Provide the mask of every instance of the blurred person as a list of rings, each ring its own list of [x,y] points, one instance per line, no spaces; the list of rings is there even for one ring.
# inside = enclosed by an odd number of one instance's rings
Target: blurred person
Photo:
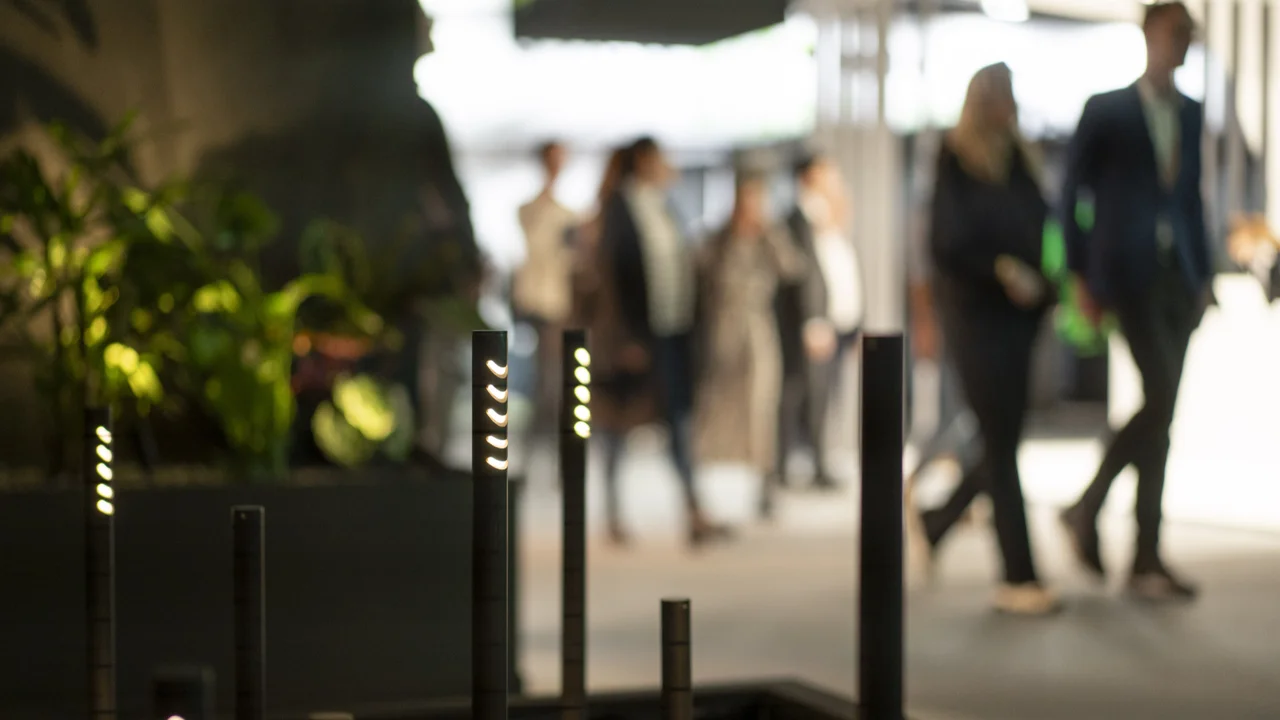
[[[516,319],[533,327],[537,336],[535,410],[538,420],[533,427],[554,427],[552,420],[558,398],[557,382],[559,363],[560,338],[571,309],[570,279],[572,252],[568,242],[569,233],[579,221],[577,214],[559,202],[555,195],[557,183],[566,159],[566,148],[560,142],[552,141],[542,145],[538,152],[544,175],[543,185],[537,196],[519,208],[518,217],[526,242],[526,259],[513,278],[512,298]]]
[[[1048,283],[1039,272],[1042,233],[1048,211],[1039,186],[1036,165],[1017,128],[1017,108],[1008,67],[1000,63],[980,70],[970,82],[960,120],[947,136],[939,155],[931,218],[930,243],[935,269],[934,288],[943,333],[970,408],[977,418],[982,446],[981,459],[943,507],[922,513],[921,521],[930,549],[935,549],[981,490],[986,490],[992,501],[995,527],[1004,566],[1004,577],[993,602],[1000,612],[1039,616],[1057,611],[1061,604],[1038,578],[1032,552],[1017,460],[1028,403],[1033,344],[1051,296]]]
[[[736,185],[734,209],[727,226],[711,238],[702,255],[700,265],[701,290],[699,344],[702,348],[695,418],[697,455],[702,462],[746,463],[761,473],[763,483],[760,501],[760,515],[767,517],[772,514],[778,450],[778,408],[782,379],[782,354],[773,304],[779,280],[799,277],[805,260],[793,247],[782,228],[771,222],[768,204],[769,189],[764,175],[740,170]]]
[[[794,176],[797,187],[797,202],[786,223],[795,249],[807,260],[801,276],[780,285],[777,300],[778,324],[783,342],[784,380],[779,411],[778,480],[787,484],[786,457],[801,430],[814,455],[814,488],[829,490],[839,486],[830,476],[826,426],[832,398],[838,394],[846,356],[857,340],[863,317],[864,297],[859,259],[847,232],[848,218],[845,190],[837,166],[827,157],[816,155],[804,157],[795,165]]]
[[[612,545],[629,545],[631,536],[622,521],[618,480],[626,436],[633,430],[661,419],[647,356],[627,331],[621,320],[616,286],[612,281],[613,256],[608,245],[602,242],[604,209],[620,188],[628,148],[617,148],[610,154],[597,195],[595,211],[579,228],[574,263],[574,290],[573,313],[574,323],[588,330],[592,353],[592,425],[597,447],[603,454],[607,536]]]
[[[730,528],[707,519],[696,485],[692,447],[692,410],[695,382],[691,341],[697,296],[694,255],[681,230],[669,202],[668,189],[676,175],[657,143],[649,137],[635,141],[622,156],[619,184],[604,203],[598,253],[603,262],[601,283],[612,291],[621,342],[618,352],[619,365],[630,375],[641,375],[653,383],[662,419],[670,433],[670,453],[681,484],[687,517],[687,537],[692,548],[731,536]],[[607,441],[617,445],[605,451],[615,458],[623,438],[615,435]],[[626,532],[616,527],[615,539],[626,541]],[[616,484],[616,464],[609,481]]]
[[[1210,301],[1212,269],[1201,192],[1202,105],[1177,91],[1172,74],[1182,65],[1196,29],[1191,15],[1182,2],[1159,2],[1146,7],[1142,26],[1147,48],[1147,69],[1135,85],[1089,98],[1068,151],[1062,213],[1069,268],[1075,275],[1077,299],[1086,316],[1096,324],[1107,310],[1116,317],[1142,378],[1144,405],[1110,441],[1095,477],[1076,504],[1064,511],[1061,518],[1082,567],[1100,579],[1105,576],[1096,522],[1112,482],[1125,467],[1134,464],[1138,473],[1136,508],[1138,530],[1128,589],[1134,597],[1150,601],[1194,599],[1198,588],[1169,570],[1159,551],[1163,493],[1172,422],[1189,340]],[[1093,196],[1096,213],[1091,231],[1082,230],[1072,210],[1085,189]]]

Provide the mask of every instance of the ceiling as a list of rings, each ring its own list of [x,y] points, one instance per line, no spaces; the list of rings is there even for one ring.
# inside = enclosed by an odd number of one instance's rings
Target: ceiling
[[[677,45],[704,45],[782,22],[789,8],[824,15],[852,4],[847,0],[510,0],[514,11],[515,35],[520,38],[634,42]],[[1136,0],[1027,0],[1035,17],[1090,21],[1130,21],[1137,18],[1141,4]],[[973,12],[979,10],[979,0],[929,0],[933,7],[945,12]],[[922,0],[896,0],[903,12],[917,11]],[[871,5],[875,0],[862,0]]]

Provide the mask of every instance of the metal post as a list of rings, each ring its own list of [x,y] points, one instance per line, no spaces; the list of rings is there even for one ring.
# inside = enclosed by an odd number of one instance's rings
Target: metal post
[[[508,351],[506,331],[476,331],[472,337],[472,422],[473,444],[472,586],[472,720],[505,720],[508,713],[509,648],[508,643],[508,447]]]
[[[690,601],[686,599],[666,599],[661,602],[661,699],[663,720],[694,720],[693,706]]]
[[[263,720],[265,709],[266,652],[265,643],[265,509],[259,506],[238,506],[232,508],[234,622],[235,644],[234,669],[235,697],[235,720]]]
[[[584,330],[570,330],[563,334],[559,456],[563,499],[562,616],[562,716],[564,720],[582,720],[586,715],[586,457],[591,420],[590,407],[591,359]]]
[[[1223,218],[1227,227],[1244,209],[1244,189],[1246,178],[1246,143],[1243,133],[1240,103],[1244,71],[1241,49],[1244,21],[1242,3],[1237,0],[1231,0],[1230,5],[1229,36],[1230,60],[1225,97],[1226,106],[1224,116],[1226,120],[1226,192],[1227,196]],[[1220,247],[1213,252],[1221,253]]]
[[[85,528],[85,561],[86,585],[88,717],[92,720],[113,720],[117,717],[116,664],[114,519],[117,501],[113,473],[113,444],[111,414],[107,408],[85,408],[84,435],[82,445],[82,467]]]
[[[1261,37],[1262,48],[1261,93],[1262,124],[1260,157],[1262,166],[1261,179],[1263,186],[1262,210],[1273,225],[1280,212],[1280,206],[1269,199],[1277,197],[1276,191],[1271,187],[1273,183],[1280,183],[1280,174],[1277,174],[1274,159],[1272,155],[1274,147],[1273,129],[1274,115],[1272,104],[1274,95],[1274,63],[1280,62],[1280,58],[1276,57],[1273,41],[1274,33],[1274,3],[1270,0],[1263,3]]]
[[[151,716],[154,720],[171,720],[176,717],[185,720],[215,720],[214,709],[214,680],[212,671],[207,668],[174,668],[157,671],[153,681],[153,700]]]
[[[902,334],[867,336],[863,345],[861,441],[861,522],[859,557],[859,593],[858,626],[859,650],[858,690],[864,716],[881,720],[902,720],[904,703],[904,619],[903,554],[904,344]]]

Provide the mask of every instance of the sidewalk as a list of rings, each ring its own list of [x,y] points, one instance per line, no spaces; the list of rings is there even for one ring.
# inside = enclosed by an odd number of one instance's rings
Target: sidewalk
[[[986,606],[996,572],[993,541],[988,528],[963,529],[945,551],[935,586],[910,590],[908,613],[908,688],[911,710],[921,720],[1205,720],[1280,718],[1280,647],[1273,641],[1280,633],[1280,537],[1172,524],[1167,535],[1168,554],[1189,574],[1205,583],[1206,595],[1195,607],[1146,610],[1084,583],[1072,569],[1050,511],[1032,513],[1036,547],[1045,576],[1056,581],[1072,604],[1063,617],[1040,621],[1000,618]],[[658,602],[663,596],[687,596],[693,600],[696,680],[708,682],[790,675],[838,692],[852,693],[855,674],[855,501],[853,496],[788,495],[773,527],[750,524],[756,486],[747,475],[726,470],[706,474],[707,504],[721,515],[745,524],[738,543],[693,557],[678,542],[676,484],[656,448],[641,441],[633,446],[623,477],[626,513],[637,535],[637,548],[623,552],[599,544],[600,489],[594,477],[590,489],[589,683],[595,690],[653,685],[658,683]],[[559,673],[559,498],[543,476],[529,492],[525,522],[523,667],[531,692],[555,692]],[[1121,569],[1131,529],[1119,512],[1105,526],[1111,565]],[[1045,470],[1047,459],[1030,453],[1028,476]]]

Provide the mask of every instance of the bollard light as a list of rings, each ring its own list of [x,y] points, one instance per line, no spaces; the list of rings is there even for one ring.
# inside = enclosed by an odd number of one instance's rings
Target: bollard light
[[[508,517],[509,420],[508,359],[507,333],[500,331],[475,331],[472,337],[472,431],[473,514],[472,519],[472,720],[505,720],[508,713],[509,648],[508,627],[509,612],[508,585],[509,570]]]
[[[587,440],[590,436],[590,355],[584,330],[570,330],[563,334],[561,359],[563,364],[560,404],[559,456],[563,505],[562,580],[561,696],[562,720],[583,720],[587,714],[586,681],[586,514],[585,509]]]
[[[863,341],[860,433],[861,492],[858,561],[859,584],[858,603],[858,698],[867,717],[900,720],[904,715],[904,633],[903,536],[904,370],[904,340],[901,334],[867,336]]]
[[[260,506],[234,506],[231,511],[234,644],[233,668],[234,690],[234,720],[263,720],[265,713],[266,668],[265,533],[265,509]]]
[[[694,720],[694,706],[692,678],[691,627],[691,605],[689,599],[663,599],[661,605],[661,720]]]
[[[114,524],[117,500],[114,485],[111,413],[108,408],[85,408],[82,465],[85,529],[85,554],[88,675],[87,680],[89,719],[94,720],[115,720],[117,716],[116,697],[115,559]]]

